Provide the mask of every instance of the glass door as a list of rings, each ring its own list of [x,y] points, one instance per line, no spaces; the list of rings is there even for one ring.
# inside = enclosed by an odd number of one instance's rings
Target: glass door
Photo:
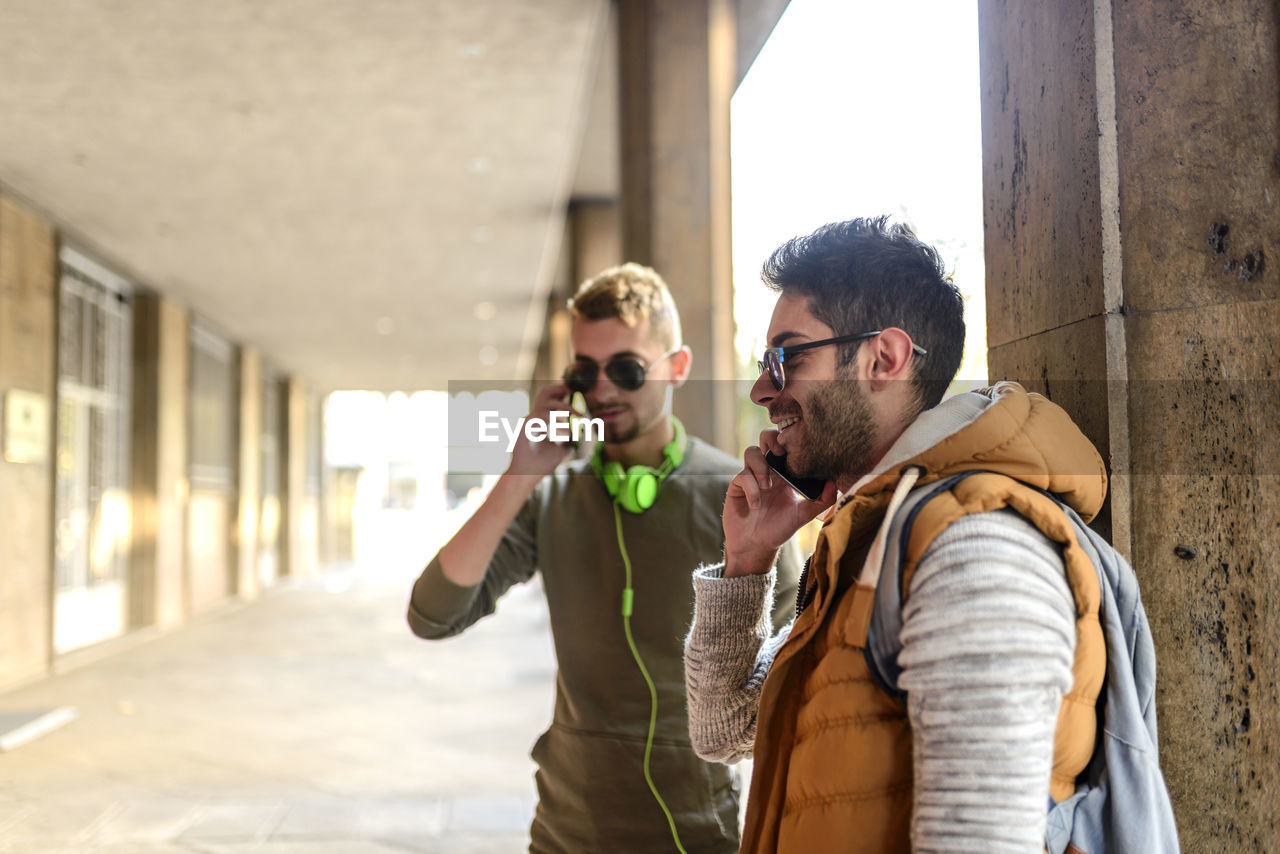
[[[125,628],[127,566],[130,532],[129,457],[128,448],[131,318],[130,289],[126,282],[72,249],[64,248],[60,255],[59,369],[55,476],[54,561],[55,567],[54,652],[61,653],[121,634]]]

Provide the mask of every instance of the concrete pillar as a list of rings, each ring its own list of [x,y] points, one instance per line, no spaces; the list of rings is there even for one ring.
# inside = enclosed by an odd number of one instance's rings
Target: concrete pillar
[[[314,570],[320,570],[326,547],[325,521],[328,511],[326,500],[327,473],[324,462],[325,422],[324,418],[326,395],[316,391],[310,391],[307,396],[306,493],[307,499],[304,511],[304,534],[311,563]]]
[[[1275,143],[1280,131],[1280,21],[1270,0],[1235,0],[1207,5],[1181,0],[1073,0],[1050,7],[1021,0],[980,0],[980,15],[990,363],[992,376],[1029,380],[1071,410],[1110,460],[1114,483],[1109,518],[1114,543],[1130,555],[1140,578],[1158,654],[1161,755],[1186,851],[1257,852],[1280,849],[1280,763],[1280,693],[1276,668],[1280,646],[1280,448],[1275,438],[1280,412],[1280,160]]]
[[[53,576],[52,561],[53,471],[56,375],[55,352],[57,321],[57,246],[53,227],[12,197],[0,191],[0,419],[0,518],[4,533],[0,538],[0,688],[44,674],[51,663]]]
[[[314,496],[309,494],[307,482],[308,421],[313,415],[306,389],[302,381],[293,376],[280,380],[280,406],[283,423],[281,433],[282,445],[279,456],[281,468],[280,487],[281,512],[280,563],[281,574],[304,578],[314,572],[318,561],[317,542],[317,503]]]
[[[694,350],[693,383],[676,397],[675,409],[692,432],[731,452],[736,452],[730,217],[729,101],[737,82],[737,32],[734,0],[619,0],[620,114],[622,149],[622,252],[624,259],[654,266],[669,283],[681,314],[685,341]]]
[[[565,239],[562,243],[561,257],[546,309],[546,323],[536,360],[530,392],[532,398],[540,381],[560,379],[571,357],[571,317],[567,308],[567,300],[582,282],[604,269],[621,263],[621,252],[618,205],[610,200],[572,200],[567,211]]]
[[[262,368],[260,354],[251,347],[241,347],[239,351],[238,392],[237,468],[235,491],[237,498],[236,521],[233,532],[233,554],[232,592],[242,598],[253,599],[260,593],[257,566],[261,507],[262,397]]]
[[[566,307],[566,298],[574,292],[581,283],[605,269],[623,263],[620,224],[620,208],[614,200],[574,200],[570,205],[568,213],[569,251],[569,268],[566,292],[549,311],[547,336],[550,343],[551,378],[561,377],[572,355],[571,331],[572,317]]]
[[[131,445],[133,528],[129,583],[129,627],[170,626],[183,622],[189,611],[189,581],[186,568],[187,503],[189,495],[187,468],[189,372],[189,316],[182,307],[155,293],[136,294],[133,307],[133,368]]]
[[[572,282],[573,268],[573,207],[571,203],[566,215],[564,230],[556,265],[546,297],[543,326],[540,339],[527,389],[530,400],[535,397],[540,387],[546,382],[558,379],[562,374],[569,356],[570,344],[566,335],[562,334],[567,327],[568,317],[566,301],[576,285]]]
[[[568,215],[570,269],[568,287],[570,294],[584,281],[607,268],[623,262],[620,227],[620,212],[618,204],[612,200],[573,200],[569,206]]]
[[[546,334],[547,348],[547,366],[545,376],[553,380],[561,379],[569,363],[572,352],[571,332],[572,328],[572,318],[570,312],[562,304],[553,311],[549,311]]]

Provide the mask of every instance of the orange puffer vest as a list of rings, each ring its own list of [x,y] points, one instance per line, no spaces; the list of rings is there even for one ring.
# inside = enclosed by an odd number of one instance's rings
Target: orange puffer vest
[[[777,655],[762,690],[754,751],[754,768],[741,851],[746,852],[805,851],[908,852],[913,783],[910,727],[905,708],[874,684],[863,655],[875,589],[855,583],[903,469],[922,467],[921,485],[959,472],[981,470],[997,474],[971,476],[927,504],[914,523],[906,559],[907,578],[930,543],[952,522],[964,514],[1012,507],[1064,548],[1064,559],[1078,614],[1073,688],[1064,700],[1057,725],[1051,795],[1058,801],[1069,796],[1094,747],[1096,720],[1094,708],[1105,673],[1105,647],[1098,619],[1100,589],[1095,571],[1076,542],[1071,526],[1055,503],[1028,486],[1058,493],[1087,520],[1100,509],[1107,481],[1100,456],[1060,408],[1010,382],[980,392],[992,402],[968,424],[857,487],[850,498],[828,518],[811,559],[808,582],[813,596]]]

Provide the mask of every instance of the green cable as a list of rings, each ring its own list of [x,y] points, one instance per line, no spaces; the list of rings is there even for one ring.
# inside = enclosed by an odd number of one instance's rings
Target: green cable
[[[633,611],[634,593],[632,586],[632,569],[623,536],[621,514],[617,501],[613,505],[618,541],[625,569],[625,585],[622,601],[622,612],[625,634],[629,647],[649,690],[651,702],[650,719],[644,754],[643,765],[644,776],[651,792],[666,817],[676,847],[680,854],[687,854],[681,843],[673,816],[658,791],[650,773],[650,758],[656,726],[657,706],[657,696],[656,687],[642,660],[631,631],[630,620]]]

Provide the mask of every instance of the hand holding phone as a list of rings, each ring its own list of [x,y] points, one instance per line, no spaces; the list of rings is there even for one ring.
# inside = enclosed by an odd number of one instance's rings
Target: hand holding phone
[[[786,466],[785,457],[770,451],[765,453],[765,460],[773,471],[801,495],[809,501],[815,501],[820,499],[825,489],[827,481],[817,477],[802,477],[795,474]]]
[[[764,432],[759,446],[748,447],[744,453],[744,469],[731,481],[722,518],[725,536],[725,566],[723,571],[726,578],[768,572],[774,564],[780,547],[804,525],[833,504],[836,490],[834,484],[820,478],[798,476],[785,465],[785,456],[764,449],[779,447],[771,430]]]
[[[540,389],[534,397],[527,419],[522,419],[516,435],[512,437],[511,461],[508,467],[508,473],[543,476],[550,473],[575,449],[572,441],[553,438],[547,427],[551,422],[553,412],[563,413],[567,408],[572,414],[570,390],[563,385],[551,384]],[[526,420],[541,421],[544,428],[540,438],[524,428]]]

